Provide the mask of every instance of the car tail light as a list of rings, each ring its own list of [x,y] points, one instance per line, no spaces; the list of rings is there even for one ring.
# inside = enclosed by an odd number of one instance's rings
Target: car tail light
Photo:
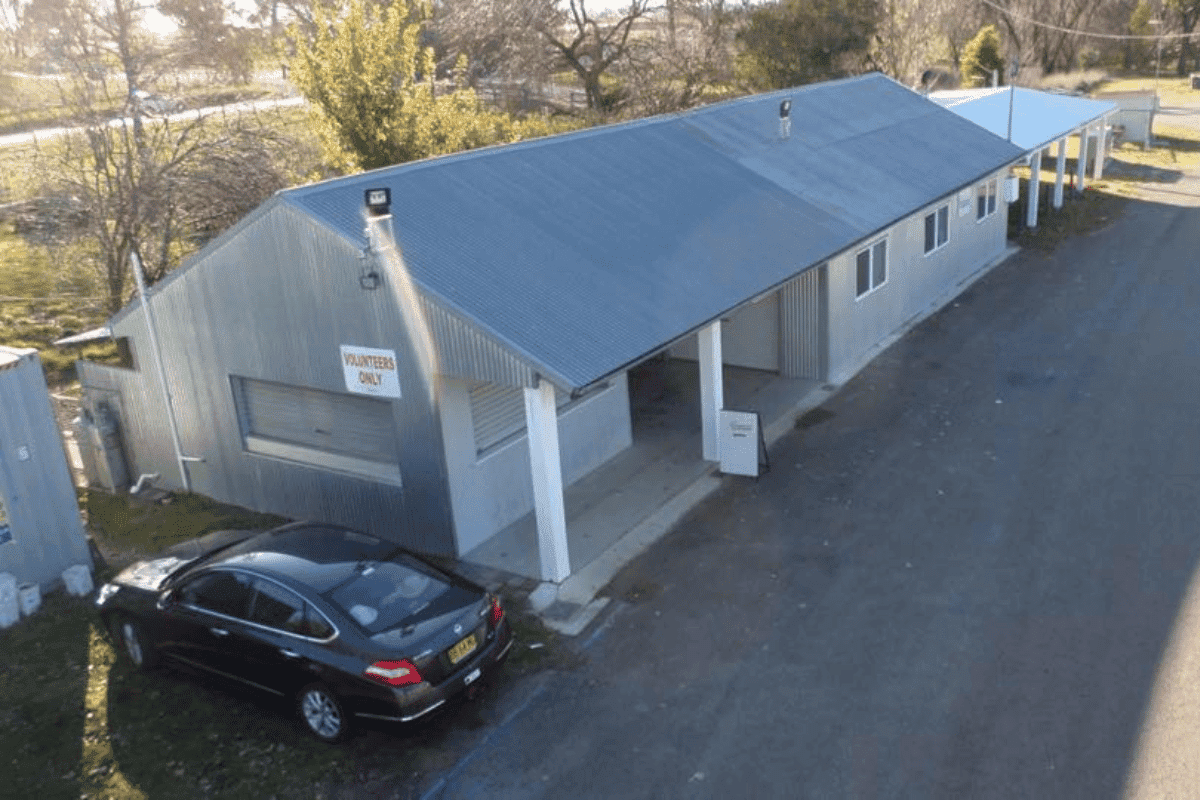
[[[490,614],[490,620],[493,625],[497,625],[503,618],[505,613],[502,607],[499,597],[493,594],[490,598],[491,607]]]
[[[420,683],[422,679],[415,665],[407,660],[388,660],[386,661],[378,661],[366,668],[363,676],[390,686],[402,686]]]

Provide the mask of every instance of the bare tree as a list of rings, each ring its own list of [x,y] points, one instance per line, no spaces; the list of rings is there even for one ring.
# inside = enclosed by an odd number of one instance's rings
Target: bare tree
[[[971,6],[943,0],[880,0],[878,25],[872,50],[872,59],[879,69],[899,81],[912,85],[924,70],[947,58],[952,61],[957,73],[959,54],[964,43],[978,31],[980,25],[978,16],[971,13]]]
[[[991,12],[1000,24],[1007,42],[1010,57],[1017,58],[1023,66],[1030,65],[1038,67],[1045,73],[1067,71],[1078,66],[1078,54],[1086,38],[1075,31],[1091,29],[1106,0],[994,0]]]
[[[83,18],[86,25],[93,29],[90,33],[97,54],[106,54],[115,59],[125,79],[127,88],[131,93],[149,79],[163,63],[164,52],[161,46],[143,27],[145,7],[135,0],[71,0],[75,4],[83,7]],[[88,54],[80,52],[81,57]]]
[[[632,40],[624,63],[614,68],[628,97],[629,111],[636,116],[673,112],[696,105],[733,81],[733,14],[726,0],[673,0],[674,5],[665,33],[656,26],[653,33]]]
[[[553,24],[544,25],[541,32],[563,60],[577,75],[584,86],[589,109],[601,110],[604,104],[601,77],[628,52],[631,31],[635,22],[648,14],[651,0],[629,0],[629,5],[617,14],[615,21],[603,22],[588,13],[584,0],[568,0],[568,8],[560,11]]]
[[[24,55],[23,38],[23,33],[27,4],[22,0],[0,0],[0,37],[8,50],[8,54],[19,59]]]
[[[75,80],[63,86],[63,99],[79,126],[40,151],[39,162],[48,193],[72,198],[85,222],[85,234],[93,243],[105,286],[108,309],[114,312],[125,302],[130,253],[140,253],[149,282],[157,281],[178,264],[183,255],[283,185],[285,179],[269,157],[273,135],[261,128],[250,131],[242,120],[198,116],[184,121],[150,117],[124,86],[114,98],[106,83],[87,79],[84,68],[95,54],[78,50],[70,54]],[[137,86],[158,56],[139,27],[139,10],[128,0],[112,0],[108,6],[90,5],[86,19],[95,49],[117,56],[128,88]],[[125,116],[113,120],[112,106],[131,96],[135,100],[125,104]]]
[[[947,55],[955,75],[960,72],[962,61],[962,52],[966,44],[974,37],[985,22],[983,11],[986,7],[979,4],[958,5],[954,0],[941,0],[941,12],[937,15],[942,21],[942,30],[946,37]]]
[[[26,49],[41,56],[44,62],[56,63],[66,56],[96,58],[99,54],[95,45],[95,32],[89,23],[87,6],[78,0],[31,0],[25,7],[22,25],[22,40]]]
[[[1176,69],[1178,75],[1183,76],[1187,74],[1189,69],[1189,63],[1195,68],[1200,69],[1200,55],[1193,56],[1195,45],[1192,36],[1200,20],[1200,0],[1168,0],[1167,6],[1176,12],[1181,32],[1188,35],[1180,39],[1180,45]]]
[[[159,11],[174,20],[180,28],[174,58],[177,63],[205,68],[212,74],[243,82],[248,82],[252,65],[251,50],[253,34],[251,30],[234,25],[230,18],[231,9],[221,0],[158,0]]]
[[[468,79],[474,87],[480,77],[500,78],[508,82],[540,84],[549,72],[551,56],[546,42],[540,31],[556,24],[554,4],[545,0],[444,0],[437,5],[430,29],[435,37],[440,62],[443,66],[456,64],[461,56],[466,58]]]

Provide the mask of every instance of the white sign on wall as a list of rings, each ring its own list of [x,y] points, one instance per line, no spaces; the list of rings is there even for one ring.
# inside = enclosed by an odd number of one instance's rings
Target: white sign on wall
[[[971,212],[973,205],[973,199],[974,193],[972,189],[963,189],[958,194],[958,213],[960,217],[967,216]]]
[[[341,345],[340,350],[346,388],[351,392],[381,397],[400,398],[401,394],[398,373],[396,356],[393,350]]]

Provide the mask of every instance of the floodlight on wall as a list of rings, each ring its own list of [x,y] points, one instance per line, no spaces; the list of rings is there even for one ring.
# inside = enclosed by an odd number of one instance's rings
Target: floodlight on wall
[[[390,218],[390,189],[383,187],[364,189],[364,202],[367,213],[367,226],[364,232],[368,242],[361,254],[360,258],[363,263],[363,271],[359,277],[360,287],[366,291],[372,291],[380,286],[382,279],[375,266],[377,248],[374,243],[378,233],[372,231],[372,225],[386,224],[385,218]]]
[[[781,102],[779,107],[780,129],[780,139],[788,139],[790,135],[790,115],[791,99],[786,99]]]
[[[364,202],[368,211],[371,216],[384,216],[390,214],[390,189],[384,187],[382,188],[373,188],[364,190]]]

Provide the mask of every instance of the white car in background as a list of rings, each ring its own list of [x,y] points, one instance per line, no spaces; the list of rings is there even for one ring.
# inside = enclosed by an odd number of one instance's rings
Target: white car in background
[[[185,110],[183,104],[180,100],[151,93],[141,89],[135,89],[130,94],[131,104],[136,104],[143,113],[156,116],[164,116]]]

